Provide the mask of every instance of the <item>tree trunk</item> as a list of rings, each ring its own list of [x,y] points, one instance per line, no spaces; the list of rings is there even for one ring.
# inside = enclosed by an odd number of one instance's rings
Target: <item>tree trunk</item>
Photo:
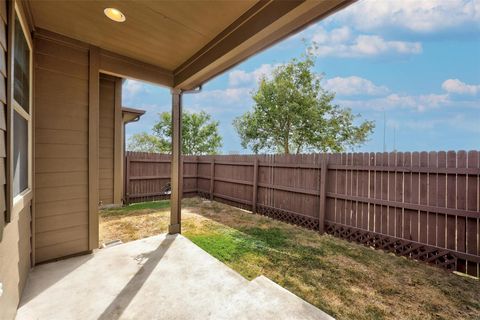
[[[297,147],[296,154],[299,154],[301,150],[302,145],[300,143]]]
[[[290,120],[288,117],[287,119],[286,134],[284,142],[284,153],[288,155],[289,153],[290,155],[289,144],[289,140],[290,124]]]

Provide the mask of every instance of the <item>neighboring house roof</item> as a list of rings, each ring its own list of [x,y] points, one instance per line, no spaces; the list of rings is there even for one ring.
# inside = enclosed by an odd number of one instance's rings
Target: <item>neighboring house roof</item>
[[[127,107],[122,107],[122,115],[123,121],[125,124],[128,123],[138,121],[141,116],[145,114],[145,110],[138,109]]]

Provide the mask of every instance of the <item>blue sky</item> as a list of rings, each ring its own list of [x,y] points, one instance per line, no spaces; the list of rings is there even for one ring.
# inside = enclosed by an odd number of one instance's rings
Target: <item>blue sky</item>
[[[318,45],[315,71],[324,74],[322,85],[327,89],[336,93],[335,103],[350,108],[364,119],[375,120],[376,126],[375,131],[364,145],[357,147],[353,151],[383,151],[384,122],[386,126],[386,149],[391,152],[395,146],[398,151],[460,150],[480,149],[480,0],[363,0],[254,56],[205,84],[201,93],[184,96],[184,110],[194,112],[204,110],[220,123],[220,132],[223,137],[222,153],[249,153],[242,148],[238,137],[232,126],[233,119],[252,108],[250,93],[257,87],[257,81],[261,75],[269,75],[275,66],[286,62],[305,51],[304,40],[308,43],[315,41]],[[123,105],[143,109],[147,111],[140,121],[127,126],[127,137],[142,131],[149,132],[157,119],[157,113],[171,110],[170,94],[167,89],[127,79],[124,85]]]

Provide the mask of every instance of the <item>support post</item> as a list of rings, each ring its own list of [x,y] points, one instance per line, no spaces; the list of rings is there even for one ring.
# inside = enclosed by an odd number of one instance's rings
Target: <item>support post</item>
[[[91,45],[89,52],[89,72],[88,119],[88,185],[89,217],[88,221],[89,225],[89,234],[88,249],[91,250],[98,248],[99,240],[99,220],[98,216],[99,198],[99,117],[99,48]]]
[[[199,161],[199,157],[197,156],[195,156],[195,188],[197,196],[199,196],[199,192],[198,179],[198,173]]]
[[[115,87],[114,110],[114,184],[113,191],[114,189],[113,203],[116,205],[122,205],[122,185],[123,181],[122,177],[123,173],[123,147],[122,140],[123,136],[122,129],[122,78],[115,78]]]
[[[253,186],[252,205],[252,213],[256,213],[257,196],[258,188],[258,167],[259,161],[256,155],[255,158],[254,163],[253,182]]]
[[[215,158],[212,158],[211,167],[211,171],[210,190],[209,189],[210,195],[210,200],[213,200],[214,187],[215,179],[214,174],[215,176]]]
[[[320,195],[319,218],[319,233],[322,234],[324,233],[325,218],[326,202],[326,184],[328,165],[328,155],[329,154],[325,153],[322,156],[321,166],[320,179]]]
[[[171,170],[171,210],[169,230],[169,234],[174,234],[181,233],[181,207],[183,176],[183,171],[181,158],[182,142],[181,132],[182,130],[182,91],[174,89],[171,91],[172,97],[172,147]]]

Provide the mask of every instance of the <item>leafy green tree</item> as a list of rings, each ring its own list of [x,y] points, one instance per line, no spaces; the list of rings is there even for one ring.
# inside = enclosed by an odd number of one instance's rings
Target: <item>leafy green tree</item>
[[[353,147],[366,141],[369,135],[373,131],[374,123],[370,121],[364,121],[357,124],[359,115],[353,115],[350,109],[344,108],[332,103],[336,94],[328,92],[321,87],[321,77],[313,72],[315,61],[312,53],[307,53],[300,59],[293,58],[289,63],[276,67],[271,78],[262,77],[258,89],[251,94],[254,101],[253,110],[246,113],[234,120],[233,124],[241,139],[242,148],[251,148],[254,153],[265,152],[273,152],[286,154],[318,151],[325,152],[329,151],[336,152],[344,151],[348,147]]]
[[[219,121],[211,121],[211,116],[203,111],[196,113],[183,112],[182,121],[182,136],[183,144],[182,153],[188,155],[197,155],[214,154],[218,153],[219,149],[222,145],[222,139],[218,132]],[[172,120],[170,112],[164,112],[159,114],[159,121],[152,127],[153,134],[149,134],[145,132],[133,135],[129,140],[127,149],[131,151],[137,151],[161,153],[171,153]]]
[[[137,133],[130,137],[129,142],[127,148],[130,151],[148,152],[155,153],[164,153],[169,152],[170,145],[164,143],[161,139],[154,135],[149,134],[145,132]]]

